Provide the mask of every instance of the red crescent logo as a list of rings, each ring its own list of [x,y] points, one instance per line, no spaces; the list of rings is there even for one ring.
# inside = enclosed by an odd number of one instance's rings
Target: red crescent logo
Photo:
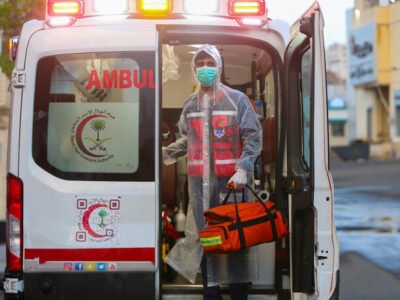
[[[92,115],[82,120],[77,129],[76,134],[76,138],[77,144],[81,151],[87,155],[89,156],[98,158],[106,156],[107,155],[97,155],[90,152],[87,149],[84,145],[82,140],[82,136],[83,130],[87,123],[91,120],[95,118],[107,118],[106,116],[102,115]]]
[[[98,208],[103,207],[107,207],[107,205],[101,204],[97,204],[90,207],[89,208],[84,214],[82,218],[82,219],[83,228],[92,236],[98,238],[102,238],[107,236],[98,234],[91,229],[89,222],[90,214],[91,216],[92,212]]]

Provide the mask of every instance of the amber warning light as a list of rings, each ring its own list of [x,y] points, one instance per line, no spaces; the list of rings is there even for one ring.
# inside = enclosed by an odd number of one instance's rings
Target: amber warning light
[[[229,14],[232,16],[263,16],[266,12],[266,8],[265,1],[263,0],[252,1],[234,0],[230,0],[229,5]]]
[[[139,0],[137,1],[138,5],[138,10],[143,13],[146,14],[163,14],[168,13],[171,9],[171,5],[170,0]]]
[[[63,1],[51,0],[49,1],[48,2],[48,15],[53,16],[83,16],[84,12],[84,5],[83,1]]]

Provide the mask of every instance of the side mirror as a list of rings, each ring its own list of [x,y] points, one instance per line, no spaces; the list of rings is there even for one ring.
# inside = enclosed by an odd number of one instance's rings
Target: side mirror
[[[9,44],[9,57],[11,61],[15,61],[17,56],[17,52],[18,48],[19,40],[20,37],[19,36],[15,36],[11,38],[10,37]]]

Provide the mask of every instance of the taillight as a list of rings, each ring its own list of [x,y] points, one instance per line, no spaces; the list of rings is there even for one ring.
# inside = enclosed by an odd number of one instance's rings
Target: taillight
[[[168,13],[171,9],[171,0],[139,0],[137,1],[138,7],[138,11],[139,11],[145,14],[156,14],[156,15]]]
[[[263,16],[266,12],[265,0],[254,0],[253,1],[249,0],[230,0],[229,3],[229,14],[232,16]]]
[[[13,271],[22,271],[22,214],[23,192],[23,185],[21,180],[17,177],[11,174],[8,174],[7,179],[7,228],[6,232],[7,254],[7,264],[8,270]]]
[[[78,1],[55,0],[49,0],[48,3],[48,15],[53,16],[80,16],[84,15],[84,3],[82,0]]]

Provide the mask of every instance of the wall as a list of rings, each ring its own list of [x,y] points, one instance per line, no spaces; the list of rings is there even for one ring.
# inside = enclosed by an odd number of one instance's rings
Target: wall
[[[400,2],[396,2],[396,3],[390,6],[390,22],[391,24],[390,33],[392,44],[391,48],[392,70],[391,87],[389,93],[390,102],[390,106],[392,111],[391,118],[393,120],[391,128],[391,134],[393,138],[396,143],[400,143],[400,136],[398,136],[396,132],[395,115],[394,90],[400,90],[400,27]]]
[[[367,108],[372,107],[374,113],[374,106],[376,95],[372,90],[368,90],[361,88],[356,88],[354,93],[356,101],[355,102],[356,122],[357,120],[356,133],[357,139],[364,139],[362,140],[368,139],[367,126]],[[374,129],[373,132],[374,135]]]

